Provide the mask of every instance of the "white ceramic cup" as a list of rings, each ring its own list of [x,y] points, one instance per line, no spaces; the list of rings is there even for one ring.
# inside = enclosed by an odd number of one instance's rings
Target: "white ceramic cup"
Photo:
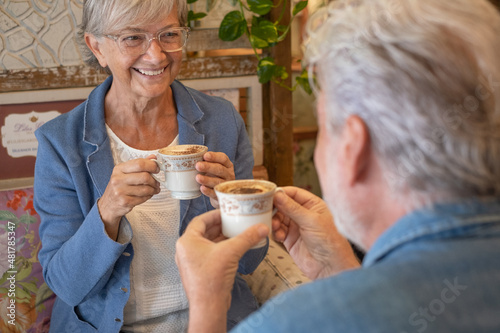
[[[203,156],[208,150],[207,146],[200,145],[189,144],[185,145],[179,145],[166,147],[159,150],[159,154],[160,158],[155,161],[159,167],[164,173],[164,179],[159,178],[156,174],[151,175],[158,181],[164,184],[166,188],[170,191],[173,198],[185,200],[189,199],[193,199],[201,196],[200,185],[195,178],[198,172],[195,168],[196,163],[203,160]]]
[[[256,224],[261,223],[266,224],[271,230],[271,225],[272,217],[276,211],[273,211],[273,198],[276,191],[283,190],[275,184],[269,181],[261,180],[246,179],[223,182],[214,187],[220,206],[222,225],[222,231],[223,235],[229,238],[238,235],[249,227]],[[253,248],[258,248],[266,245],[266,240],[263,240]]]

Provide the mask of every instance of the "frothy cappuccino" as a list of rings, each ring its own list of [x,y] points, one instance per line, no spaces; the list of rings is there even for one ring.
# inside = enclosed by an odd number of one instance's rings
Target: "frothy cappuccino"
[[[217,189],[221,192],[231,194],[255,194],[264,193],[274,189],[270,186],[267,187],[263,185],[250,182],[241,181],[239,182],[229,183],[225,184],[221,184]]]
[[[166,147],[158,151],[162,154],[167,155],[175,155],[173,156],[182,155],[187,155],[196,154],[201,152],[206,149],[205,148],[204,146],[190,145],[178,145],[180,146]]]

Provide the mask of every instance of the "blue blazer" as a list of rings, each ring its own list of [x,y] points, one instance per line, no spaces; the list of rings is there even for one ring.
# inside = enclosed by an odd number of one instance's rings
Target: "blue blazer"
[[[132,230],[129,222],[123,216],[120,226],[121,239],[125,239],[125,243],[118,243],[108,237],[97,208],[97,200],[102,196],[110,178],[114,165],[108,136],[105,128],[104,107],[105,96],[112,83],[111,76],[91,92],[87,100],[76,108],[45,124],[35,132],[39,143],[35,168],[34,199],[35,208],[41,218],[40,235],[42,246],[39,255],[45,281],[57,296],[51,319],[51,332],[119,332],[123,321],[123,309],[129,297],[130,284],[129,271],[134,252],[131,242]],[[242,119],[231,103],[221,98],[209,96],[174,81],[171,86],[178,111],[179,144],[200,144],[208,146],[210,151],[224,152],[234,164],[237,179],[252,178],[253,154]],[[246,283],[238,276],[235,281],[231,309],[228,314],[228,327],[258,307]],[[181,200],[180,207],[181,220],[179,234],[182,234],[190,220],[196,216],[212,209],[209,198],[202,196],[192,200]],[[252,272],[265,256],[268,247],[247,252],[240,262],[239,272],[245,274]]]

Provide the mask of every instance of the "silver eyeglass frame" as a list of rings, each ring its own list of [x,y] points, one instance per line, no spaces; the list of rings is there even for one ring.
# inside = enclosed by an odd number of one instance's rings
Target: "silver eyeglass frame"
[[[152,40],[157,40],[159,45],[163,51],[168,53],[175,52],[182,50],[187,43],[189,38],[191,29],[188,27],[175,27],[163,29],[157,32],[155,37],[151,37],[151,34],[143,32],[139,33],[122,34],[118,35],[107,34],[103,35],[103,36],[113,40],[116,42],[121,53],[126,55],[137,56],[145,54],[151,45]],[[130,54],[123,50],[126,49],[120,45],[120,38],[127,35],[146,35],[148,38],[148,42],[144,48],[141,53],[135,54]],[[170,50],[165,50],[162,45],[159,41],[160,35],[166,31],[171,31],[169,30],[180,31],[184,31],[186,35],[185,34],[185,39],[184,44],[180,47],[176,49]]]

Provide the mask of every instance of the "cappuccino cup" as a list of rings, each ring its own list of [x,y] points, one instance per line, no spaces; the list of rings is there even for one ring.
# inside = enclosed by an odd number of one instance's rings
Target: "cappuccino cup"
[[[207,146],[188,144],[186,145],[179,145],[166,147],[159,150],[159,158],[154,160],[164,175],[163,180],[153,173],[152,176],[159,182],[164,184],[166,188],[170,191],[172,198],[184,200],[193,199],[201,196],[200,185],[195,178],[198,172],[195,168],[196,163],[203,160],[203,156],[208,150]]]
[[[273,212],[273,198],[276,191],[283,190],[270,181],[247,179],[245,180],[237,180],[224,182],[219,184],[214,187],[219,203],[220,207],[222,226],[222,232],[224,236],[230,238],[239,234],[251,226],[259,223],[263,223],[271,229],[271,223],[275,210]],[[263,240],[253,248],[258,248],[266,245],[266,240]]]

